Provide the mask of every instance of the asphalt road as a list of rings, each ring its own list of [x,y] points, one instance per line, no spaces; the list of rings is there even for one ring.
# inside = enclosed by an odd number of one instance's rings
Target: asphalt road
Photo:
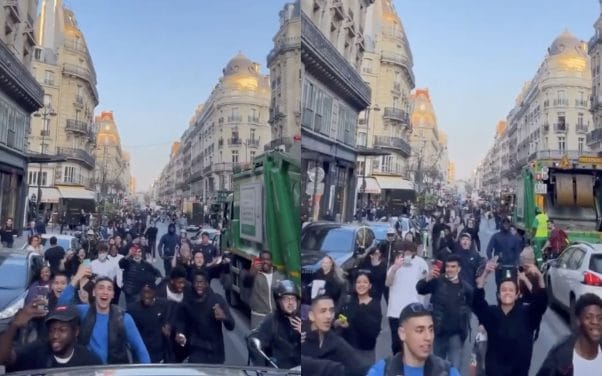
[[[238,365],[243,366],[247,364],[248,354],[245,339],[250,330],[250,321],[246,313],[239,310],[230,308],[235,320],[235,327],[232,332],[222,328],[224,335],[224,343],[226,351],[226,365]],[[218,280],[214,279],[211,285],[213,291],[224,296],[224,292],[222,287]],[[157,242],[163,234],[167,233],[167,223],[157,222],[158,230]],[[163,261],[159,258],[154,264],[164,275]]]
[[[551,347],[555,345],[560,339],[569,334],[569,328],[567,319],[565,314],[560,313],[555,309],[548,308],[544,316],[541,324],[539,337],[534,346],[530,375],[535,375],[542,363]],[[390,351],[391,336],[388,322],[386,317],[384,317],[381,332],[377,340],[376,349],[376,359],[381,359],[390,355]],[[468,367],[473,346],[477,322],[473,314],[472,327],[473,328],[471,338],[467,340],[464,349],[464,361],[460,371],[463,376],[469,375],[468,371]],[[482,248],[486,247],[491,237],[496,231],[494,225],[482,219],[479,235],[481,239]],[[487,300],[491,304],[496,304],[496,288],[493,274],[488,281],[485,288]],[[383,301],[383,315],[386,315],[386,308]]]

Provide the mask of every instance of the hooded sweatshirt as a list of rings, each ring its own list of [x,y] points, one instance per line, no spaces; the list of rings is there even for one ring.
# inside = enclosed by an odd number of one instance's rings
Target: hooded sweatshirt
[[[160,256],[161,255],[164,257],[173,257],[175,254],[175,248],[178,243],[179,237],[176,233],[176,229],[174,224],[170,224],[168,227],[168,233],[164,234],[161,238],[158,247]]]

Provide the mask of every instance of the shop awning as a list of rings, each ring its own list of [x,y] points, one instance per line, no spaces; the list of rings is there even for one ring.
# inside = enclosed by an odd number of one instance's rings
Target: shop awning
[[[51,187],[42,187],[41,190],[42,197],[40,203],[48,203],[52,204],[54,203],[58,203],[60,199],[60,195],[58,189]],[[35,186],[30,186],[28,192],[28,197],[31,198],[34,194],[37,199],[38,192],[38,188]]]
[[[362,192],[361,188],[362,188],[363,181],[364,177],[360,176],[358,176],[357,188],[357,192],[359,193],[374,194],[379,194],[381,193],[381,189],[378,184],[376,180],[372,177],[367,177],[365,178],[366,182],[366,186],[365,191]]]
[[[61,198],[66,199],[77,199],[96,200],[96,192],[88,190],[82,187],[70,186],[56,186],[60,192]]]
[[[414,183],[410,181],[397,176],[374,176],[377,182],[381,189],[386,190],[415,190]]]

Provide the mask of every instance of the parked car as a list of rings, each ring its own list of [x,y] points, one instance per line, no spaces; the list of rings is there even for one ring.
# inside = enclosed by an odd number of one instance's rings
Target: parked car
[[[29,286],[44,264],[43,258],[33,251],[26,251],[11,249],[2,249],[0,252],[0,332],[2,332],[9,324],[18,310],[23,307],[24,302],[27,295]]]
[[[345,272],[349,272],[355,265],[358,258],[363,256],[368,249],[376,243],[376,239],[374,230],[368,226],[361,224],[344,224],[328,222],[315,222],[307,225],[302,229],[301,238],[302,285],[306,286],[311,282],[310,277],[320,266],[320,262],[326,255],[330,256],[334,260],[335,264]]]
[[[386,239],[387,232],[390,228],[394,228],[387,222],[366,222],[368,223],[364,223],[371,228],[374,231],[375,237],[376,242],[378,243]]]
[[[49,239],[53,236],[57,238],[57,244],[65,249],[65,251],[77,251],[80,245],[79,237],[71,235],[57,234],[48,233],[41,235],[42,240],[42,244],[44,248],[44,252],[51,247]],[[28,245],[26,242],[21,249],[26,249]]]
[[[549,299],[551,304],[555,304],[568,311],[572,314],[576,300],[582,295],[586,293],[594,293],[602,298],[602,244],[576,243],[568,247],[560,254],[558,258],[547,262],[544,266],[544,275]]]

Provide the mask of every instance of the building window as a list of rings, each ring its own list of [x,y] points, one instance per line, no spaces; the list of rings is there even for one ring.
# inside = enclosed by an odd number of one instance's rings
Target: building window
[[[250,151],[250,161],[253,161],[256,155],[256,151]]]
[[[44,84],[51,85],[55,85],[55,81],[54,72],[50,71],[51,70],[47,70],[45,71]]]
[[[67,166],[64,169],[64,174],[63,181],[67,183],[72,183],[74,182],[75,172],[75,167]]]
[[[578,113],[577,125],[582,126],[583,126],[584,122],[584,114],[582,113]]]
[[[358,133],[357,146],[367,146],[367,134],[364,132],[360,132]]]
[[[41,181],[38,181],[39,171],[29,171],[28,176],[28,185],[33,186],[37,186],[38,184],[42,186],[47,186],[47,173],[46,171],[42,171],[41,176]]]
[[[255,140],[255,129],[250,129],[250,138],[251,140]]]
[[[49,146],[50,145],[46,143],[42,143],[41,146],[41,153],[44,154],[48,154]]]
[[[566,140],[565,136],[559,136],[558,139],[558,150],[563,154],[566,149]]]
[[[232,163],[238,163],[239,161],[239,151],[237,150],[232,150]]]
[[[579,153],[583,153],[584,149],[584,137],[579,137],[578,140],[578,149]]]

